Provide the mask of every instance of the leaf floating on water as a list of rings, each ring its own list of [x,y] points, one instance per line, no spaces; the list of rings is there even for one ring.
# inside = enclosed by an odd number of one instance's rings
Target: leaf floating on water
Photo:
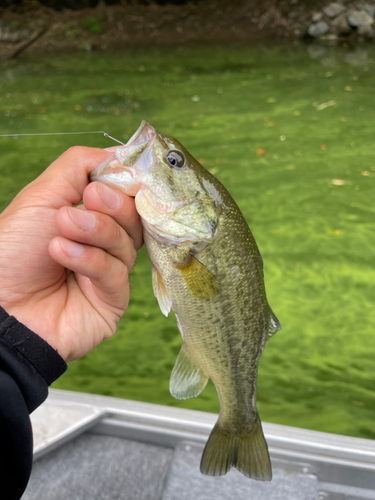
[[[82,110],[82,106],[78,104],[77,103],[74,107],[74,108],[76,111],[80,111]]]
[[[342,179],[334,179],[331,181],[333,185],[341,186],[342,185],[346,184],[346,181]]]
[[[256,155],[261,155],[265,154],[265,150],[262,148],[258,148],[256,151]]]
[[[198,159],[198,161],[202,166],[205,162],[206,161],[202,158],[199,158],[201,159]]]
[[[352,91],[353,90],[351,86],[347,85],[345,87],[346,92],[347,91]]]
[[[275,121],[271,120],[270,119],[267,123],[267,126],[271,127],[275,126]]]
[[[343,117],[343,116],[339,118],[340,121],[345,122],[347,121],[346,117]]]
[[[325,151],[327,148],[328,147],[324,144],[323,143],[320,147],[321,150]]]
[[[368,171],[362,171],[361,174],[363,176],[370,176],[370,172]]]
[[[215,167],[213,168],[209,171],[212,175],[213,175],[217,174],[219,170]]]
[[[340,236],[342,235],[342,231],[338,229],[336,230],[330,231],[330,234],[333,235]]]
[[[316,106],[316,109],[319,111],[327,108],[333,106],[337,106],[337,102],[333,100],[330,101],[326,102],[325,102],[321,104]]]

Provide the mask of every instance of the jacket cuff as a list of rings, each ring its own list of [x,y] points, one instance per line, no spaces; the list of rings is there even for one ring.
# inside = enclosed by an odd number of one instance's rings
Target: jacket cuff
[[[4,309],[0,307],[0,338],[21,355],[32,365],[43,378],[49,386],[66,371],[67,365],[63,359],[45,340],[22,324],[18,322],[16,318],[8,315]]]

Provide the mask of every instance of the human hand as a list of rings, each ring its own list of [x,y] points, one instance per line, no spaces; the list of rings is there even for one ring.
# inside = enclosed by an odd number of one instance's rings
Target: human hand
[[[96,182],[89,184],[88,174],[111,154],[98,148],[75,147],[68,150],[54,162],[35,180],[24,188],[0,215],[0,304],[6,311],[44,339],[68,362],[83,356],[103,340],[113,335],[118,321],[126,310],[129,300],[128,273],[134,265],[137,250],[142,246],[142,226],[132,198]],[[83,200],[83,204],[78,209],[73,207]]]

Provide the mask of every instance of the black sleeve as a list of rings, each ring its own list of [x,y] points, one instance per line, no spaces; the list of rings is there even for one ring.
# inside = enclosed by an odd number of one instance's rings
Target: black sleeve
[[[67,366],[65,362],[49,344],[14,318],[8,315],[5,310],[0,307],[0,485],[1,495],[8,500],[19,500],[24,492],[31,473],[33,445],[32,432],[29,414],[47,399],[49,385],[66,371]]]

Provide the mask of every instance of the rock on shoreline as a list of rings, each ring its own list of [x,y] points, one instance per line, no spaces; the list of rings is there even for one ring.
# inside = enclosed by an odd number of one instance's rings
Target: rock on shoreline
[[[340,3],[333,2],[324,7],[322,11],[313,13],[311,20],[312,21],[307,30],[307,35],[314,38],[337,40],[351,36],[362,38],[368,40],[373,40],[375,37],[374,25],[375,17],[375,4],[365,3],[362,2],[350,4],[345,6]]]

